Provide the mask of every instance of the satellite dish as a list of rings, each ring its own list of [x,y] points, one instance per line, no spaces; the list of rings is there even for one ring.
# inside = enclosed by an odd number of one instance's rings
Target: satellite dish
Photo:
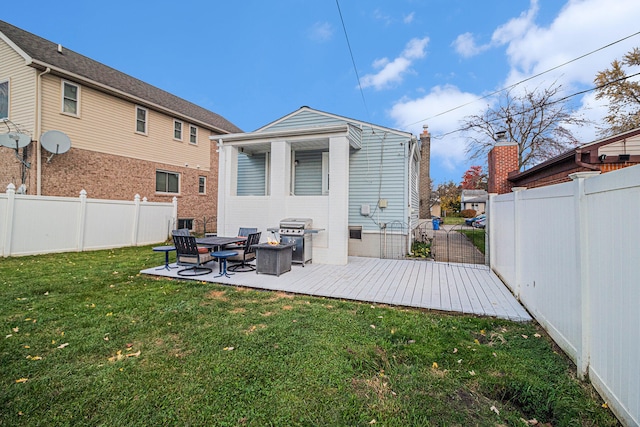
[[[8,147],[8,148],[17,149],[25,147],[30,144],[32,138],[28,135],[16,132],[10,132],[5,134],[0,134],[0,145]]]
[[[11,147],[10,143],[11,141],[8,133],[3,133],[1,134],[0,135],[0,146]]]
[[[62,154],[67,152],[71,147],[71,142],[69,137],[63,132],[55,130],[51,130],[42,134],[40,140],[41,145],[48,151],[53,154]]]

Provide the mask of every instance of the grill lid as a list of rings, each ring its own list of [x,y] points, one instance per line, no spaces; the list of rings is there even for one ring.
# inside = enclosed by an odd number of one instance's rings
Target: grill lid
[[[293,229],[304,229],[311,228],[312,224],[312,219],[308,218],[285,218],[280,221],[280,229],[286,228]]]

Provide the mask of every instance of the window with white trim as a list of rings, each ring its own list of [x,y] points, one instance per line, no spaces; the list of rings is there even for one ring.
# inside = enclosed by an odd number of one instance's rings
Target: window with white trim
[[[76,85],[66,81],[62,81],[62,113],[78,116],[80,111],[79,107],[80,99],[80,88]]]
[[[147,119],[148,111],[144,108],[136,105],[136,133],[147,134]]]
[[[192,144],[197,144],[197,137],[198,129],[196,126],[190,125],[190,129],[189,142]]]
[[[201,194],[206,194],[206,177],[204,176],[199,176],[198,187],[198,193]]]
[[[9,118],[9,80],[0,81],[0,119]]]
[[[182,134],[183,124],[181,121],[175,120],[174,121],[174,139],[181,141],[182,141]]]
[[[178,194],[180,187],[180,174],[178,173],[160,170],[156,170],[156,192],[161,193],[167,193]]]

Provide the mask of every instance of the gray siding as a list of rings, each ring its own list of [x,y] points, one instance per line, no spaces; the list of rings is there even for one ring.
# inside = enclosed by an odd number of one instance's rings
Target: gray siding
[[[311,111],[302,111],[282,121],[268,125],[262,130],[277,130],[297,128],[303,127],[320,126],[337,125],[347,123],[347,121],[331,117]]]
[[[316,111],[301,110],[281,121],[267,125],[262,130],[271,130],[334,125],[349,123],[362,128],[362,150],[351,150],[350,159],[349,198],[349,225],[361,226],[368,231],[379,231],[381,223],[401,222],[408,227],[409,214],[407,204],[409,188],[407,184],[409,156],[409,136],[400,134],[395,131],[377,126],[323,114]],[[372,214],[368,217],[360,215],[360,209],[362,204],[369,204]],[[379,199],[387,199],[388,207],[382,210],[377,208]],[[295,194],[301,195],[296,184]],[[317,167],[321,167],[321,159]],[[300,191],[311,191],[306,189]]]
[[[295,151],[295,159],[299,162],[295,168],[294,195],[322,195],[322,150],[310,150],[308,151]]]
[[[363,148],[357,151],[353,151],[350,158],[349,209],[349,225],[363,226],[363,230],[378,231],[382,223],[397,221],[407,224],[407,209],[406,205],[407,195],[407,153],[408,141],[406,137],[389,132],[385,133],[381,130],[364,127],[363,132]],[[367,217],[360,214],[362,204],[370,205],[371,215]],[[388,208],[382,209],[377,208],[379,199],[387,199]]]
[[[238,168],[237,191],[237,196],[264,196],[266,191],[266,153],[261,153],[250,156],[240,153],[238,155]]]

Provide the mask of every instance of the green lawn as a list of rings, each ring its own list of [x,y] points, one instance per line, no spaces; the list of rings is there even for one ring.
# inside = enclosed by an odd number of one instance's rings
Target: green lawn
[[[244,289],[192,281],[173,280],[137,274],[141,269],[161,264],[161,256],[149,247],[0,259],[0,370],[0,425],[23,426],[105,425],[280,426],[432,426],[523,426],[532,419],[555,426],[612,426],[618,424],[589,385],[574,378],[574,367],[535,323],[522,324],[506,321]]]

